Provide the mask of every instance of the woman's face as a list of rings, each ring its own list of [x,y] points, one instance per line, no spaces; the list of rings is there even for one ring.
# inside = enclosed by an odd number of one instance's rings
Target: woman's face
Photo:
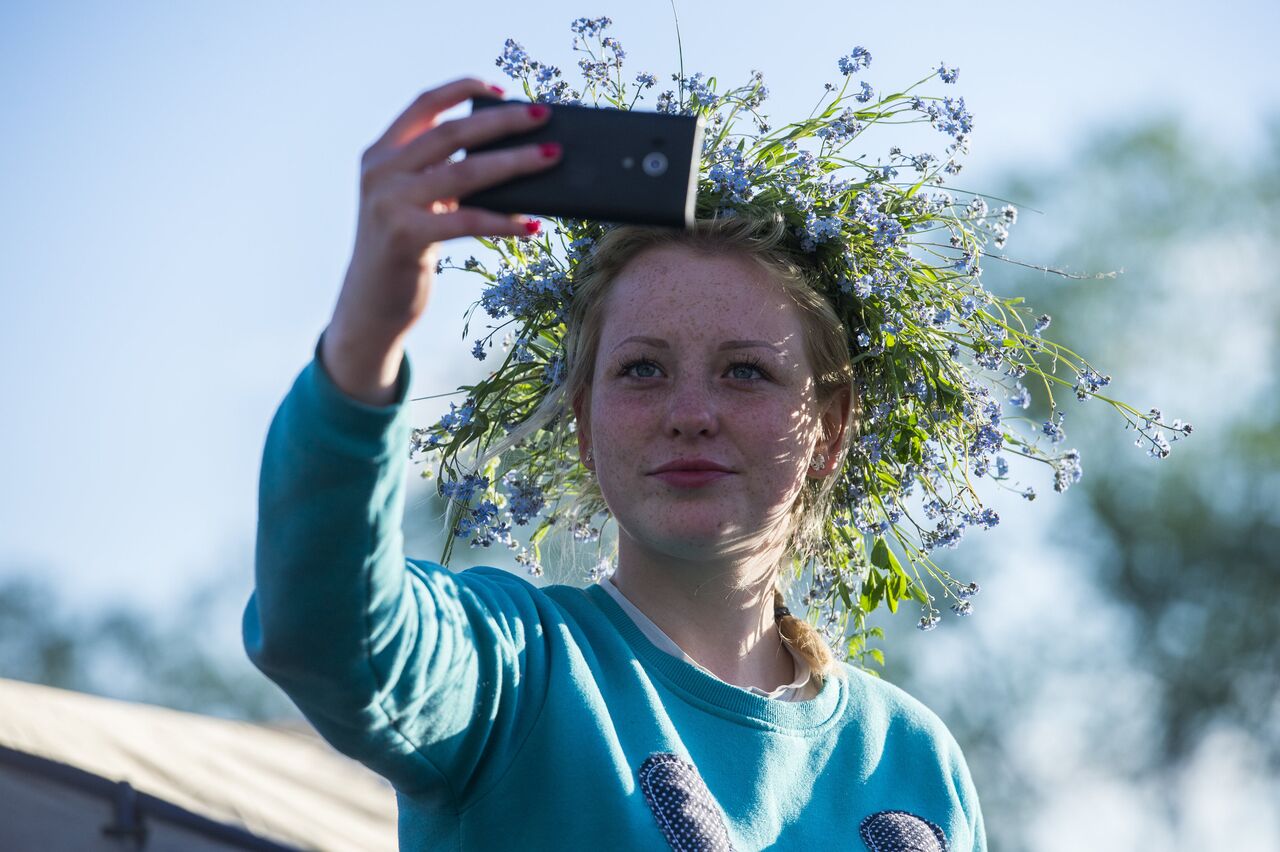
[[[813,372],[807,358],[799,310],[770,275],[748,259],[728,254],[701,256],[684,247],[666,246],[642,251],[617,277],[607,298],[589,399],[575,403],[580,449],[592,448],[599,485],[622,534],[652,552],[684,559],[752,553],[778,544],[789,511],[807,476],[830,473],[834,460],[820,473],[809,469],[825,415],[828,428],[842,430],[849,397],[839,394],[825,413],[817,410]],[[702,458],[726,467],[731,472],[694,486],[656,475],[655,470],[671,461]]]

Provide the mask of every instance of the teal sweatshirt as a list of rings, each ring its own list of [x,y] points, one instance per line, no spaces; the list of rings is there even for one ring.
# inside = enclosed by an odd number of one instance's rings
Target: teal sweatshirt
[[[599,585],[537,587],[512,573],[487,565],[453,573],[435,562],[405,558],[402,527],[411,425],[405,401],[412,371],[403,358],[393,403],[374,407],[347,397],[324,371],[318,342],[313,359],[296,379],[270,424],[261,468],[255,588],[244,613],[242,638],[251,661],[286,692],[326,741],[390,780],[398,795],[400,847],[405,850],[757,850],[761,849],[986,850],[980,805],[960,748],[937,716],[902,690],[843,662],[811,701],[782,702],[733,686],[654,646]]]

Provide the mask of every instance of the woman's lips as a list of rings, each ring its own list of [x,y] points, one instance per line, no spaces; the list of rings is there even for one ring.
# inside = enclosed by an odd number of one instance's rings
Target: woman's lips
[[[670,470],[662,472],[653,475],[671,486],[684,489],[701,487],[722,478],[733,475],[730,471],[708,470]]]

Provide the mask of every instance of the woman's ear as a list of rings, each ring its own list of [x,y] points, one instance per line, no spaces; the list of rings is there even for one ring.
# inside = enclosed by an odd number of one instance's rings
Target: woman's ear
[[[826,465],[821,469],[812,472],[819,477],[828,475],[839,462],[838,454],[841,448],[852,417],[853,389],[851,383],[843,386],[833,394],[820,413],[821,432],[814,453],[822,453],[827,459]]]
[[[579,448],[580,460],[587,469],[595,469],[587,461],[587,453],[591,447],[589,419],[590,398],[588,389],[584,389],[576,395],[572,405],[576,424],[575,431]]]

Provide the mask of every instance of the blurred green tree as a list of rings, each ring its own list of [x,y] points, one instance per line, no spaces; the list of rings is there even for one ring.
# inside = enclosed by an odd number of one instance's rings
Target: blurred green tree
[[[1132,662],[1158,683],[1153,709],[1159,733],[1134,769],[1141,772],[1174,768],[1185,760],[1211,725],[1231,724],[1250,737],[1278,774],[1280,764],[1280,611],[1268,604],[1280,598],[1280,417],[1280,278],[1270,251],[1280,242],[1280,122],[1279,117],[1268,124],[1263,155],[1237,162],[1231,152],[1206,150],[1181,123],[1166,119],[1101,134],[1086,145],[1075,162],[1048,181],[1015,178],[1010,194],[1033,190],[1030,203],[1071,211],[1070,223],[1037,222],[1058,229],[1062,242],[1053,248],[1057,261],[1089,269],[1126,268],[1119,279],[1074,286],[1052,283],[1030,300],[1050,313],[1065,339],[1080,342],[1096,363],[1114,365],[1132,391],[1116,390],[1121,399],[1145,397],[1198,429],[1166,459],[1157,463],[1116,435],[1095,400],[1081,406],[1080,429],[1091,473],[1082,481],[1088,525],[1098,536],[1087,543],[1072,535],[1069,524],[1058,527],[1057,543],[1088,550],[1095,582],[1131,615]]]
[[[7,579],[0,583],[0,676],[57,687],[211,715],[255,721],[296,721],[302,718],[290,701],[249,663],[238,643],[232,649],[223,638],[229,633],[220,622],[236,616],[243,605],[239,593],[220,581],[197,587],[173,616],[163,621],[130,607],[115,605],[84,614],[72,614],[53,588],[37,571],[9,569],[2,573]]]
[[[1025,295],[1029,305],[1054,317],[1049,336],[1066,341],[1103,373],[1114,372],[1114,397],[1161,407],[1169,421],[1178,416],[1196,428],[1161,462],[1147,457],[1104,402],[1065,400],[1067,443],[1082,449],[1085,478],[1062,496],[1034,481],[1041,498],[1025,514],[1043,512],[1041,501],[1057,501],[1045,544],[1066,555],[1072,585],[1088,586],[1087,593],[1063,592],[1061,608],[1092,601],[1067,613],[1065,634],[1039,635],[1014,647],[997,646],[980,630],[958,630],[946,640],[949,652],[961,646],[967,663],[941,688],[927,657],[939,649],[900,630],[905,658],[885,674],[940,711],[963,746],[977,780],[994,849],[1036,849],[1027,820],[1056,793],[1019,752],[1026,740],[1015,735],[1037,697],[1051,693],[1061,738],[1116,775],[1161,789],[1163,813],[1142,815],[1175,827],[1191,804],[1175,781],[1213,730],[1226,727],[1245,739],[1269,785],[1280,790],[1280,641],[1280,557],[1280,273],[1271,251],[1280,243],[1280,115],[1265,123],[1263,148],[1252,153],[1209,149],[1179,120],[1156,116],[1089,134],[1068,163],[1010,174],[998,193],[1022,211],[1006,250],[993,253],[1078,274],[1118,271],[1114,278],[1062,278],[991,258],[984,260],[984,282],[995,293]],[[1006,529],[971,538],[947,562],[957,574],[983,579],[979,567],[1009,547]],[[1004,559],[1021,563],[994,582],[1032,586],[1041,581],[1039,544]],[[1034,421],[1048,417],[1047,401],[1038,397],[1028,413]],[[1017,525],[1020,514],[1012,507],[1004,525]]]

